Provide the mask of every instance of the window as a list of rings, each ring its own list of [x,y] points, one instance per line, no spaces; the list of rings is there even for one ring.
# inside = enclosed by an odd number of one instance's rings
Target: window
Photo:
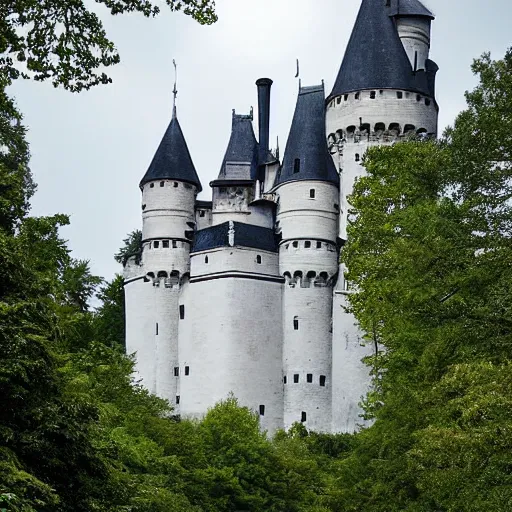
[[[403,97],[403,92],[401,91],[397,91],[397,93],[396,94],[398,99],[402,99]]]
[[[179,308],[180,318],[182,321],[185,317],[185,305],[180,305]]]
[[[199,213],[199,214],[201,218],[205,217],[205,213],[207,213],[203,210],[202,209]]]
[[[337,97],[336,102],[338,104],[342,103],[341,102],[341,97]]]
[[[310,189],[309,196],[310,194],[310,198],[314,199],[315,197],[316,192],[315,189]]]
[[[298,248],[298,242],[296,241],[294,241],[292,245],[293,245],[294,248]]]
[[[146,204],[142,204],[142,210],[145,210],[146,208]]]
[[[298,316],[295,316],[293,320],[294,331],[295,330],[299,330],[299,320]]]
[[[286,384],[287,384],[287,376],[284,376],[283,379],[283,383]]]
[[[169,240],[164,240],[162,243],[162,247],[165,248],[169,248]]]
[[[160,183],[160,187],[164,187],[165,183],[166,182],[162,181]]]
[[[305,244],[305,248],[311,248],[311,241],[306,241]]]
[[[360,154],[356,153],[355,156],[355,161],[358,162],[360,161]]]
[[[410,98],[410,93],[408,92],[406,92],[405,95],[406,98]]]
[[[418,51],[415,51],[414,58],[414,71],[416,72],[418,68]]]
[[[325,387],[326,383],[326,376],[322,376],[324,375],[320,376],[319,380],[320,386]]]
[[[348,101],[348,99],[349,95],[347,94],[345,94],[344,97],[344,101]]]
[[[376,97],[376,91],[371,91],[370,94],[370,99],[375,99]]]
[[[381,89],[379,92],[380,95],[383,95],[384,93],[383,89],[382,91]]]
[[[176,404],[179,405],[180,403],[180,397],[178,394],[176,397]]]
[[[307,374],[307,383],[312,383],[313,381],[313,374]]]
[[[263,263],[262,262],[262,259],[260,255],[257,255],[256,259],[256,263],[259,264]]]
[[[227,189],[223,187],[222,187],[219,189],[220,193],[226,193]]]
[[[151,183],[150,186],[150,188],[154,188],[154,183]]]
[[[159,325],[160,324],[156,323],[155,330],[155,334],[158,335],[159,335]]]
[[[321,249],[322,247],[322,242],[316,242],[316,247],[317,249]]]
[[[294,374],[294,383],[299,383],[299,374]]]
[[[184,187],[187,189],[191,189],[192,187],[190,184],[186,183],[184,183]]]
[[[204,262],[206,263],[204,264],[208,264],[209,263],[209,259],[208,256],[205,256]]]
[[[177,248],[177,242],[178,241],[174,240],[172,242],[172,248]]]
[[[174,367],[174,376],[177,377],[179,376],[179,367]]]
[[[154,242],[153,244],[155,249],[159,248],[159,241],[154,241]]]
[[[425,98],[425,104],[426,106],[430,106],[431,102],[431,100],[427,98]]]
[[[265,405],[260,405],[259,408],[259,412],[260,416],[264,416],[265,414]]]
[[[173,184],[174,188],[178,188],[178,182],[174,182]]]
[[[301,422],[306,422],[307,420],[307,416],[306,412],[302,411],[301,416]]]
[[[421,95],[417,94],[419,95],[416,95],[416,101],[420,102],[422,98]]]
[[[189,376],[190,372],[190,370],[189,366],[185,366],[185,376]]]
[[[294,162],[294,173],[299,173],[300,171],[300,159],[295,159]]]
[[[334,205],[334,209],[337,211],[341,210],[340,209],[340,208],[339,204],[335,203]]]
[[[358,92],[356,93],[355,94],[355,99],[358,100],[360,99],[360,93]]]

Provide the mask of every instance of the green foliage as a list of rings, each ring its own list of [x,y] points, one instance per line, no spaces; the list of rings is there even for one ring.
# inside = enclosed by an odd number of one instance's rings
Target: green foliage
[[[0,7],[0,74],[8,81],[21,77],[31,77],[38,81],[51,80],[54,86],[62,86],[71,91],[75,92],[112,81],[103,70],[121,61],[113,42],[109,40],[102,22],[95,12],[91,11],[83,0],[4,0]],[[173,11],[181,11],[202,24],[211,24],[217,20],[213,0],[165,0],[165,4]],[[160,13],[159,5],[149,0],[95,0],[107,8],[112,15],[127,13],[138,12],[147,17],[153,17]]]
[[[366,176],[357,181],[351,201],[353,208],[349,229],[349,241],[342,256],[356,290],[350,297],[350,307],[370,339],[378,342],[382,350],[373,360],[375,389],[367,401],[367,414],[376,420],[373,426],[359,434],[352,452],[336,464],[341,478],[335,502],[340,510],[474,511],[509,510],[512,499],[510,444],[510,347],[512,343],[511,274],[512,181],[511,177],[512,129],[512,49],[503,60],[493,62],[487,54],[473,64],[473,70],[480,75],[480,85],[466,96],[469,108],[460,114],[441,142],[410,142],[370,150],[365,157]]]
[[[129,234],[127,238],[123,240],[124,246],[120,248],[119,252],[114,256],[115,260],[125,266],[129,259],[133,257],[136,264],[140,263],[142,255],[142,231],[136,230]]]

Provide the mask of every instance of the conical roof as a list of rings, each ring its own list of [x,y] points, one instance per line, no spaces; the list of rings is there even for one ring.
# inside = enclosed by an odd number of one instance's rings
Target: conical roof
[[[401,41],[394,21],[392,17],[396,12],[396,0],[387,5],[385,0],[362,0],[362,4],[342,62],[340,70],[334,86],[329,98],[355,91],[369,89],[402,89],[420,92],[429,95],[425,80],[419,78],[414,74],[411,64]],[[416,10],[420,4],[417,0],[400,0],[401,9],[407,5],[412,9]]]
[[[435,19],[433,13],[429,10],[418,0],[392,0],[392,7],[391,16],[414,16],[427,17],[431,19]]]
[[[231,136],[229,142],[222,164],[218,180],[255,180],[257,171],[258,161],[258,144],[254,133],[251,115],[239,115],[233,112]]]
[[[171,121],[167,129],[147,171],[140,183],[140,187],[151,181],[165,179],[169,179],[191,183],[197,187],[198,193],[203,189],[193,163],[182,131],[174,109]]]
[[[339,177],[332,159],[328,151],[326,140],[325,121],[325,96],[323,84],[318,86],[304,87],[300,88],[296,107],[284,155],[283,163],[276,179],[276,186],[288,181],[314,180],[331,182],[339,186]]]

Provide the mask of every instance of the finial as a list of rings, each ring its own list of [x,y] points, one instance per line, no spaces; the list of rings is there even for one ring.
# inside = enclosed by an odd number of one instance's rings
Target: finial
[[[254,119],[253,114],[254,114],[254,110],[252,105],[250,108],[250,117],[251,121]]]
[[[277,140],[276,153],[276,157],[279,161],[280,158],[280,154],[279,141],[279,136],[277,136]]]
[[[176,100],[178,92],[177,89],[177,66],[175,61],[173,58],[173,63],[175,74],[175,78],[173,92],[173,118],[177,117],[176,116]]]
[[[296,66],[297,70],[296,73],[295,78],[298,78],[300,74],[299,60],[297,57],[296,62]]]

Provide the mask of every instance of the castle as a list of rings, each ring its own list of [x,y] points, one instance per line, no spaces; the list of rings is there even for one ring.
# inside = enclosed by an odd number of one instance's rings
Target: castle
[[[142,193],[142,260],[129,259],[125,265],[126,329],[126,352],[136,354],[136,369],[143,384],[152,392],[169,400],[181,417],[198,417],[231,393],[260,415],[262,428],[272,432],[301,421],[309,429],[325,432],[353,432],[362,422],[359,402],[370,386],[369,370],[360,360],[376,349],[363,341],[354,318],[344,308],[350,289],[338,258],[346,237],[348,199],[355,179],[363,174],[362,157],[369,147],[397,142],[413,133],[436,136],[438,111],[435,95],[436,64],[429,58],[432,13],[418,0],[363,0],[333,91],[326,98],[323,84],[299,88],[296,108],[282,161],[269,148],[270,78],[257,80],[259,141],[255,136],[252,116],[233,113],[231,135],[217,180],[211,182],[212,201],[196,200],[202,187],[175,112],[140,186]]]

